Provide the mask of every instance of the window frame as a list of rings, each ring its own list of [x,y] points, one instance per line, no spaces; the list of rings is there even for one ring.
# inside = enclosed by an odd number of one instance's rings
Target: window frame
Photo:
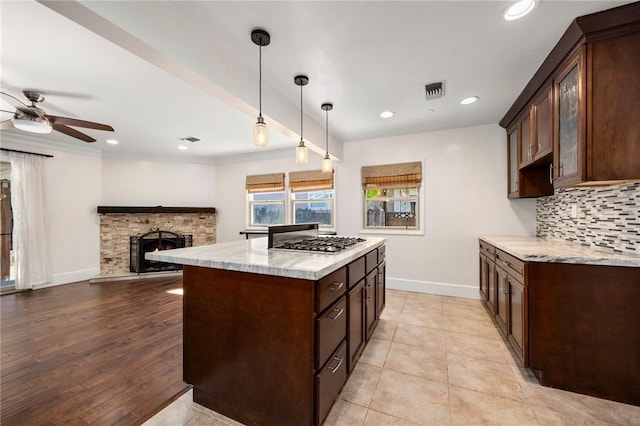
[[[424,180],[424,160],[419,160],[406,164],[411,166],[411,163],[420,163],[420,180],[414,184],[409,182],[403,186],[398,182],[388,185],[381,183],[375,186],[370,184],[364,185],[364,177],[360,175],[363,180],[363,184],[360,188],[361,192],[361,234],[396,235],[425,235],[425,200],[424,189],[425,185]],[[397,201],[409,201],[409,198],[416,201],[416,217],[415,228],[409,228],[402,226],[377,226],[373,227],[367,226],[367,190],[377,189],[379,190],[388,189],[410,189],[417,188],[417,193],[415,197],[404,198]],[[384,168],[404,165],[405,163],[394,163],[377,166],[363,166],[363,168],[379,167]],[[396,199],[399,197],[387,197],[391,199]],[[388,175],[392,177],[397,175]]]
[[[282,225],[287,224],[287,199],[285,189],[280,191],[249,192],[246,193],[247,213],[247,217],[246,221],[247,225],[247,229],[262,229],[272,225]],[[271,205],[282,205],[282,219],[283,223],[271,224],[256,224],[252,223],[253,219],[253,206],[257,204],[264,205],[264,204]],[[252,198],[257,194],[282,194],[282,200],[262,200],[256,201]]]
[[[335,207],[336,191],[334,187],[333,189],[325,189],[302,191],[289,191],[289,204],[290,220],[291,224],[296,224],[295,206],[299,203],[311,203],[315,202],[320,203],[329,203],[331,206],[331,225],[324,225],[319,223],[319,229],[326,230],[335,230],[336,220]],[[323,199],[313,199],[309,198],[296,200],[294,195],[302,193],[312,193],[314,192],[331,192],[331,198]]]

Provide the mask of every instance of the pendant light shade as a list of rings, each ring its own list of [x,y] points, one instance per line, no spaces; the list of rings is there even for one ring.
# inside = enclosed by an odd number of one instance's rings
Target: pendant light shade
[[[325,136],[326,144],[326,152],[324,157],[322,161],[322,172],[332,172],[333,170],[332,165],[332,161],[329,154],[328,149],[328,111],[333,110],[333,105],[330,103],[322,103],[321,108],[325,111],[326,121],[326,126],[325,124],[326,130]]]
[[[268,32],[260,29],[256,29],[252,31],[251,36],[253,43],[259,46],[259,114],[253,129],[253,142],[255,146],[263,147],[268,145],[269,139],[267,126],[262,116],[261,105],[261,86],[262,82],[261,63],[261,51],[263,46],[269,45],[270,41],[270,36]]]
[[[309,80],[307,76],[303,75],[298,75],[294,77],[294,81],[296,85],[300,86],[300,116],[301,122],[300,124],[301,128],[299,145],[296,149],[296,163],[308,163],[308,149],[305,145],[303,135],[303,113],[302,90],[303,86],[307,85]]]

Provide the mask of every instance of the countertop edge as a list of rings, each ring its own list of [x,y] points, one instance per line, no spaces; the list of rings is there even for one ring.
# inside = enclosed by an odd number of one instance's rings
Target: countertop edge
[[[640,256],[635,256],[630,254],[616,253],[612,253],[575,243],[567,241],[543,237],[519,236],[513,236],[503,235],[499,236],[483,235],[479,235],[478,239],[483,241],[525,262],[556,263],[581,264],[605,266],[634,267],[640,267]],[[527,252],[521,247],[515,248],[507,242],[501,241],[507,239],[523,242],[539,251],[546,247],[549,250],[562,250],[579,252],[579,254],[546,253],[546,254]]]
[[[206,251],[208,247],[215,251],[216,244],[207,246],[197,246],[189,248],[146,253],[145,259],[180,264],[188,266],[202,267],[240,272],[246,272],[264,275],[277,276],[315,281],[348,264],[375,249],[385,244],[386,239],[379,237],[379,241],[375,241],[360,247],[356,247],[338,255],[326,254],[294,253],[297,256],[318,256],[322,265],[318,267],[306,266],[297,266],[293,264],[286,263],[282,265],[266,265],[230,257],[229,260],[211,259],[206,253],[198,255],[183,255],[181,251],[198,248],[202,251]],[[271,253],[267,250],[262,250],[260,254],[268,257]],[[326,261],[331,261],[332,258],[337,260],[325,266]],[[285,257],[287,252],[281,252],[277,254]],[[255,240],[242,240],[241,243],[256,241]]]

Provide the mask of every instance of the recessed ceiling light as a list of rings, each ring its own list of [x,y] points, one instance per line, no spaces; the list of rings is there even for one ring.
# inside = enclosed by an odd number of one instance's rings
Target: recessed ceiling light
[[[476,96],[471,96],[473,97],[468,97],[461,100],[460,103],[464,105],[471,104],[475,102],[480,98]]]
[[[180,145],[179,144],[178,149],[183,150],[187,150],[188,148],[188,147],[184,145]]]
[[[380,117],[383,118],[389,118],[393,116],[394,114],[394,112],[390,111],[385,111],[381,113],[380,112]]]
[[[520,0],[508,8],[503,14],[503,18],[508,21],[520,19],[532,11],[535,6],[535,0]]]
[[[108,139],[105,141],[109,144],[113,145],[117,145],[119,142],[117,140],[113,139]]]

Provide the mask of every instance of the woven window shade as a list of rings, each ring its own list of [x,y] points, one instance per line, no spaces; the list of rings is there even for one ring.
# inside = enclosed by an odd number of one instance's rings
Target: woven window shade
[[[312,191],[319,190],[328,190],[334,188],[334,172],[323,172],[320,170],[315,170],[313,171],[291,172],[289,174],[289,185],[292,192]]]
[[[246,188],[249,193],[284,191],[284,185],[285,173],[272,173],[274,174],[251,175],[246,177]]]
[[[412,162],[408,163],[404,163],[374,166],[366,166],[361,168],[362,183],[364,188],[377,187],[393,188],[404,187],[420,187],[422,179],[422,166],[421,162]]]

